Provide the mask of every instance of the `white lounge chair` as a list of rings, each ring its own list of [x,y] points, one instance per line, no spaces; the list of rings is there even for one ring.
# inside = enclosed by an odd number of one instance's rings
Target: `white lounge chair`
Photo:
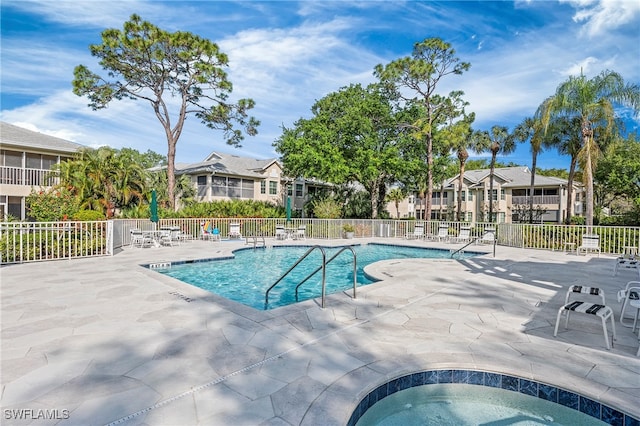
[[[416,224],[414,228],[413,232],[407,232],[406,237],[406,239],[420,239],[424,238],[424,225],[422,224]]]
[[[230,223],[229,226],[229,233],[228,235],[230,239],[236,238],[239,239],[243,239],[242,235],[240,231],[240,224],[238,223]]]
[[[582,243],[577,249],[577,254],[578,256],[582,250],[585,254],[589,252],[597,252],[599,258],[600,250],[600,236],[596,234],[584,234],[582,237]]]
[[[449,236],[448,231],[449,233],[448,225],[442,224],[439,227],[438,233],[436,237],[434,238],[438,241],[448,241],[450,237]]]
[[[461,227],[458,236],[451,237],[450,241],[453,242],[457,242],[459,243],[471,241],[470,240],[471,227]]]

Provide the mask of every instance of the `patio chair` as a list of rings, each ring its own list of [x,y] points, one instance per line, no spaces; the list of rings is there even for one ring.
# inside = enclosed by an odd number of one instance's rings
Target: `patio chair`
[[[278,240],[283,240],[287,239],[287,233],[285,229],[284,225],[276,225],[275,234],[275,238]]]
[[[407,232],[406,237],[406,239],[420,239],[424,238],[424,225],[422,224],[416,224],[414,228],[413,232]]]
[[[131,229],[130,231],[131,247],[137,247],[142,248],[146,246],[151,246],[153,243],[153,238],[149,234],[142,231],[138,229]]]
[[[205,221],[207,222],[201,222],[200,226],[201,232],[201,238],[204,240],[219,240],[219,231],[218,229],[213,227],[212,223],[209,221]]]
[[[567,328],[571,313],[577,313],[596,316],[601,320],[606,347],[609,350],[616,339],[616,330],[612,308],[606,305],[604,293],[600,288],[576,285],[570,287],[566,293],[565,304],[558,309],[553,337],[557,337],[560,320],[562,315],[565,314],[565,328]],[[598,304],[579,300],[569,301],[571,294],[578,294],[590,296],[598,296],[601,300],[603,304]],[[613,333],[611,345],[609,341],[607,325],[607,320],[610,320]]]
[[[460,231],[458,235],[458,236],[451,237],[450,241],[453,242],[463,243],[464,242],[469,242],[471,237],[470,236],[471,229],[470,227],[464,226],[465,227],[461,227]]]
[[[240,223],[230,223],[229,226],[229,233],[228,235],[230,239],[242,239],[243,237],[240,230]]]
[[[178,237],[178,232],[171,229],[161,229],[159,236],[159,242],[161,246],[170,246],[181,245]]]
[[[576,252],[578,256],[582,250],[585,254],[589,252],[597,252],[599,258],[600,250],[600,236],[596,234],[584,234],[582,237],[582,244],[577,248]]]
[[[619,318],[620,324],[625,327],[631,327],[635,330],[640,309],[640,281],[629,281],[626,285],[624,290],[620,290],[617,295],[618,302],[622,302]],[[628,306],[636,309],[633,325],[632,325],[624,320]]]
[[[449,236],[448,231],[449,233],[448,226],[449,225],[444,224],[440,224],[438,231],[438,233],[435,237],[436,242],[437,241],[448,241],[450,237]]]
[[[616,276],[620,268],[631,269],[636,269],[640,278],[640,260],[636,258],[635,254],[626,254],[626,253],[616,259],[613,272],[613,276]]]
[[[306,240],[306,225],[300,225],[296,231],[293,235],[293,238],[297,240]]]

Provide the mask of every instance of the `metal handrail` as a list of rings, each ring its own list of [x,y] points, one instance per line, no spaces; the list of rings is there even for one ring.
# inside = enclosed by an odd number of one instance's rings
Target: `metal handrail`
[[[299,264],[312,252],[317,249],[321,250],[322,256],[322,307],[324,308],[325,283],[326,277],[326,252],[322,247],[318,246],[313,246],[306,251],[304,255],[303,255],[273,284],[268,288],[265,294],[265,310],[268,305],[268,296],[270,291],[279,283]]]
[[[253,247],[254,249],[257,248],[258,241],[258,237],[262,239],[262,247],[266,247],[266,242],[264,236],[250,235],[252,236],[245,236],[245,245],[247,245],[249,244],[249,240],[250,238],[253,239]]]
[[[496,240],[495,235],[495,231],[490,231],[483,234],[483,235],[470,240],[467,244],[451,253],[450,259],[451,257],[452,259],[454,255],[459,252],[463,251],[465,248],[474,243],[480,239],[485,237],[488,234],[492,234],[494,235],[493,244],[493,257],[495,257],[495,249],[497,241]]]
[[[357,273],[357,257],[355,252],[351,246],[342,247],[342,248],[328,260],[324,264],[325,267],[339,255],[346,250],[350,250],[353,255],[353,298],[356,299]],[[297,302],[298,300],[298,288],[323,268],[320,266],[314,271],[298,284],[295,289],[295,296]],[[322,306],[324,309],[324,290],[323,288],[322,301]]]

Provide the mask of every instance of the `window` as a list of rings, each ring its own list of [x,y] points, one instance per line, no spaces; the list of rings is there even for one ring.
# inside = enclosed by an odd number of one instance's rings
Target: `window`
[[[260,194],[266,194],[266,181],[261,181],[260,184]]]
[[[0,158],[0,165],[8,167],[22,167],[22,153],[13,151],[2,150]]]
[[[241,186],[240,188],[241,179],[237,178],[228,178],[228,197],[231,198],[241,198]]]
[[[247,199],[251,199],[253,198],[254,188],[254,181],[252,180],[243,179],[241,183],[241,197]]]
[[[50,170],[52,165],[56,164],[57,158],[53,156],[47,155],[38,154],[30,153],[26,153],[26,168],[29,168],[43,170]]]
[[[497,189],[493,189],[491,200],[493,201],[497,201],[497,197],[498,191]],[[502,189],[500,191],[500,198],[501,200],[505,200],[506,198],[505,191],[506,190]]]
[[[197,195],[201,197],[205,197],[207,194],[207,176],[197,176]]]
[[[461,191],[461,199],[462,201],[466,201],[466,191],[462,190],[464,191]]]
[[[212,182],[211,187],[213,196],[223,197],[227,195],[227,181],[226,177],[212,176]]]
[[[466,221],[468,222],[472,222],[473,220],[473,213],[471,212],[466,212]]]
[[[291,184],[290,184],[288,185],[287,186],[287,195],[289,196],[293,196],[293,188]]]
[[[301,184],[296,184],[296,197],[302,197],[303,195],[303,185]]]
[[[277,187],[278,183],[275,181],[269,181],[269,195],[277,195]]]

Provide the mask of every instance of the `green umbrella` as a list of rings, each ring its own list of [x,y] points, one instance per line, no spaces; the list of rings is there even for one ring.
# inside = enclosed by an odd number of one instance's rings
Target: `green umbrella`
[[[157,198],[155,189],[153,189],[151,194],[150,213],[150,218],[151,222],[157,223],[159,221],[158,214],[158,209]]]
[[[290,197],[287,197],[286,210],[286,222],[290,222],[291,220],[291,201]]]

